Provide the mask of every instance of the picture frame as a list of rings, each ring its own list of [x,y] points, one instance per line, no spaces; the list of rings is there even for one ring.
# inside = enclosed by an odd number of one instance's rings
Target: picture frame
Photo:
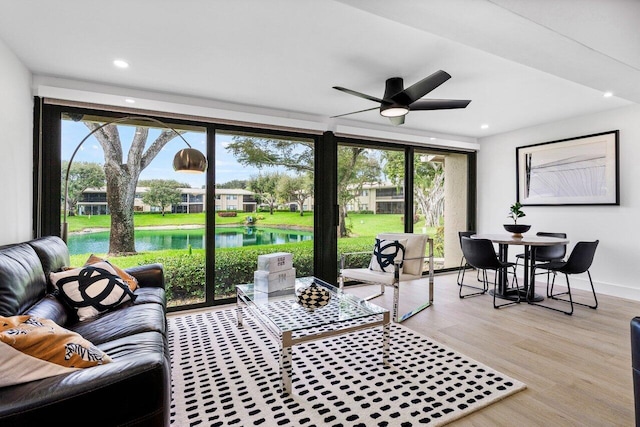
[[[601,133],[516,147],[517,199],[523,206],[608,205],[620,205],[619,172],[619,129]]]

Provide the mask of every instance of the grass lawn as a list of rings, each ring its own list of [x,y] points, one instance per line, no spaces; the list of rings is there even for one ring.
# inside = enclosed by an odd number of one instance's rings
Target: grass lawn
[[[299,213],[291,212],[275,212],[273,216],[268,213],[240,213],[235,217],[221,217],[217,215],[215,219],[216,225],[242,225],[248,215],[259,218],[257,225],[270,226],[297,226],[313,228],[313,212],[305,212],[303,217]],[[134,223],[136,227],[169,226],[196,225],[205,225],[205,213],[183,214],[177,214],[167,213],[163,216],[155,213],[146,213],[142,214],[134,214]],[[74,232],[90,229],[110,229],[111,215],[93,215],[91,216],[74,216],[68,217],[69,231]]]

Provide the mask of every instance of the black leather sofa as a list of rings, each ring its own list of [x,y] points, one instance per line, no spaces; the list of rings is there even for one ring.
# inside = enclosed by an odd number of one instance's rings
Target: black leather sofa
[[[109,355],[114,362],[39,380],[0,388],[0,426],[40,426],[48,424],[71,426],[87,425],[110,426],[168,426],[171,394],[170,360],[166,330],[166,306],[163,269],[159,263],[125,270],[138,280],[139,288],[134,292],[136,298],[94,318],[79,321],[75,313],[54,296],[48,279],[50,271],[58,271],[64,266],[69,266],[69,254],[67,246],[60,238],[51,236],[0,247],[0,316],[6,317],[27,314],[54,320],[58,324],[81,335]]]
[[[631,321],[631,345],[632,367],[633,382],[634,388],[635,412],[635,422],[636,426],[640,427],[640,317],[634,317]]]

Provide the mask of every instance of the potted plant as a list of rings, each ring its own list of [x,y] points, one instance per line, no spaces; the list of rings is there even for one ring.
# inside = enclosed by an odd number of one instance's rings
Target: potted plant
[[[509,232],[513,233],[513,237],[521,238],[523,233],[527,231],[531,228],[531,225],[518,224],[517,221],[520,217],[521,218],[527,215],[522,211],[522,205],[518,202],[517,202],[510,206],[510,210],[507,217],[511,218],[513,220],[513,224],[504,224],[504,228]]]

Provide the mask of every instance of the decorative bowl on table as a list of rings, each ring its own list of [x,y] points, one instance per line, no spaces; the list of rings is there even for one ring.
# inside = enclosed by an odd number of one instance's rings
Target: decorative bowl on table
[[[531,225],[517,224],[505,224],[503,225],[505,229],[505,230],[513,234],[513,237],[517,238],[521,238],[523,233],[527,232],[531,227]]]
[[[311,311],[324,306],[329,303],[331,296],[330,292],[326,289],[314,283],[309,284],[311,285],[297,289],[296,290],[296,296],[299,304],[303,307]]]

